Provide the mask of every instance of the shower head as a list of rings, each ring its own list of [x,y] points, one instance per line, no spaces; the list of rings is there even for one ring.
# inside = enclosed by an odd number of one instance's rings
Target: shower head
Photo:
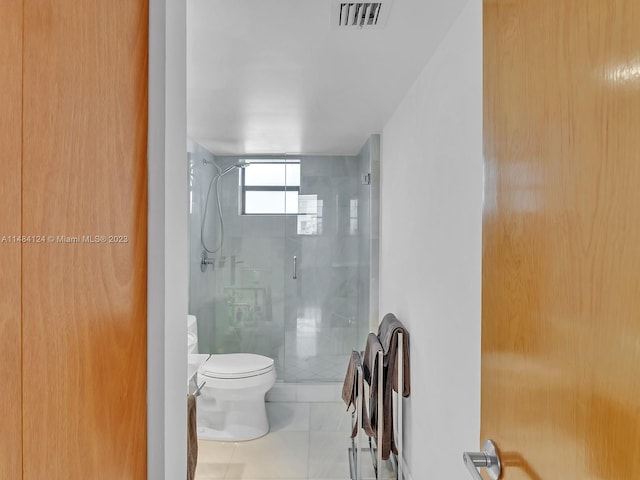
[[[220,172],[220,176],[222,176],[226,174],[235,169],[241,169],[245,168],[250,165],[249,164],[246,160],[242,160],[226,168]]]

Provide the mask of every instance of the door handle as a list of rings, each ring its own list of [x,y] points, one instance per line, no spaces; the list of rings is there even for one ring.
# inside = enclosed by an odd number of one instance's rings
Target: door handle
[[[478,470],[482,467],[485,467],[489,475],[492,480],[498,480],[501,474],[501,463],[495,443],[491,440],[485,440],[482,452],[463,452],[463,460],[469,472],[475,480],[483,480]]]
[[[293,279],[297,279],[297,256],[293,256]]]

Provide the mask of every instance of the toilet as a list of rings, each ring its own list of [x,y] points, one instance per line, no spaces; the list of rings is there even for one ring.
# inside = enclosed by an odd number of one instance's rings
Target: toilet
[[[268,433],[269,425],[266,412],[265,395],[275,385],[276,375],[273,359],[260,355],[244,353],[233,353],[229,354],[212,354],[199,369],[198,376],[200,382],[206,382],[198,399],[198,437],[207,440],[240,441],[255,439]]]
[[[203,363],[195,359],[196,354],[191,352],[189,364],[198,363],[197,380],[199,385],[203,385],[197,398],[197,416],[198,438],[205,440],[242,441],[258,438],[268,433],[269,425],[266,412],[265,395],[275,385],[276,373],[273,359],[260,355],[248,353],[213,354],[208,356]],[[198,360],[203,358],[201,353]]]

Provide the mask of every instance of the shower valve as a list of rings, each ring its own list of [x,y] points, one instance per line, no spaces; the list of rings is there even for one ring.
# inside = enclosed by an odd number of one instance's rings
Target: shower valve
[[[202,252],[201,261],[201,271],[204,272],[206,271],[208,265],[211,265],[213,269],[214,267],[215,269],[215,259],[213,258],[208,258],[206,250]]]

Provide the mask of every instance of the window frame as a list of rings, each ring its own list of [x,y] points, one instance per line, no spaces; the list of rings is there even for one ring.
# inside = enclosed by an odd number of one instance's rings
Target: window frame
[[[295,186],[281,185],[253,185],[247,186],[245,182],[246,168],[240,169],[239,183],[240,195],[240,215],[245,216],[273,216],[284,215],[298,216],[298,211],[290,213],[286,212],[280,213],[246,213],[246,191],[271,192],[283,192],[286,197],[286,192],[295,192],[300,196],[300,185]],[[299,159],[286,160],[284,159],[263,159],[247,158],[246,161],[249,169],[251,164],[274,164],[279,165],[296,164],[301,167],[301,163]]]

